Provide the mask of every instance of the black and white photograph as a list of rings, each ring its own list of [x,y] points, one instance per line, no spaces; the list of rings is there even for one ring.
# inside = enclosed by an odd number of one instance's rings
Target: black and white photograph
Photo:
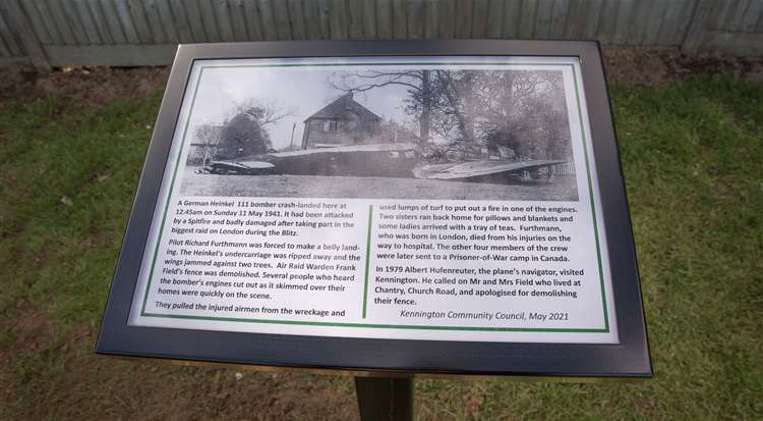
[[[390,57],[373,61],[348,60],[332,63],[323,62],[222,64],[202,66],[192,95],[185,133],[181,194],[198,196],[283,197],[330,198],[578,201],[570,113],[570,86],[566,86],[564,72],[559,65],[525,65],[518,63],[457,62],[453,63]]]

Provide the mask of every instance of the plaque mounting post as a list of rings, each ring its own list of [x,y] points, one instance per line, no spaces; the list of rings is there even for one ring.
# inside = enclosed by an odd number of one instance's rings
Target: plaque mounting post
[[[361,421],[409,421],[413,419],[413,382],[412,377],[354,377]]]

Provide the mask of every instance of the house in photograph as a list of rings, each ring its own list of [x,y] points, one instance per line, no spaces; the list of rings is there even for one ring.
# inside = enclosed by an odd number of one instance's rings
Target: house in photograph
[[[355,101],[352,93],[347,93],[324,107],[304,120],[304,126],[302,142],[302,149],[309,149],[353,145],[371,143],[378,133],[383,119]]]

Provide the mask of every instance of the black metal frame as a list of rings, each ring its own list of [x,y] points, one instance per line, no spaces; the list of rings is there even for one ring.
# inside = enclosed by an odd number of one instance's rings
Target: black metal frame
[[[102,323],[96,351],[103,354],[274,366],[384,372],[607,377],[650,377],[652,373],[633,237],[600,50],[596,42],[461,40],[442,41],[276,42],[181,45],[173,64],[124,238]],[[227,332],[131,326],[127,324],[142,258],[182,102],[193,62],[198,59],[381,56],[554,56],[579,57],[590,124],[609,258],[620,344],[562,344],[466,342],[368,339]]]

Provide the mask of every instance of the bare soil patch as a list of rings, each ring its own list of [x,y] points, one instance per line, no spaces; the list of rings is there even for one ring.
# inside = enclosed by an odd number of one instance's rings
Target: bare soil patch
[[[763,82],[763,57],[738,57],[714,53],[707,53],[696,55],[687,55],[674,48],[651,49],[637,48],[620,48],[610,47],[603,49],[603,53],[608,82],[613,84],[649,86],[660,86],[672,81],[681,80],[694,75],[721,73],[732,75],[736,78]]]
[[[291,371],[268,373],[232,368],[185,367],[158,360],[124,360],[95,355],[93,351],[96,335],[95,326],[79,325],[65,336],[58,335],[53,328],[54,324],[39,312],[18,315],[12,329],[17,342],[2,357],[4,362],[0,367],[0,397],[3,403],[0,407],[0,419],[129,419],[168,420],[210,419],[261,420],[358,419],[351,378],[322,376]]]
[[[169,74],[169,67],[113,68],[102,66],[56,68],[51,73],[40,73],[30,66],[0,66],[0,101],[11,99],[33,99],[52,95],[79,104],[103,105],[118,99],[126,99],[148,95],[163,87]],[[603,49],[605,64],[609,81],[616,84],[657,86],[698,74],[723,72],[739,78],[763,82],[763,57],[738,57],[714,53],[710,54],[687,55],[674,48],[649,49],[640,48],[608,47]]]
[[[47,349],[52,346],[55,333],[53,322],[47,318],[43,312],[33,309],[26,309],[19,312],[18,316],[13,319],[4,320],[0,321],[0,328],[10,333],[10,337],[14,340],[14,349],[5,351],[0,347],[0,360],[8,359],[10,351],[17,352],[39,352]]]
[[[114,68],[106,67],[71,67],[59,68],[49,73],[40,73],[30,66],[9,66],[0,68],[0,101],[11,99],[16,100],[32,100],[43,97],[54,96],[74,104],[102,106],[113,101],[141,97],[152,94],[165,85],[169,72],[169,67]]]
[[[57,324],[41,310],[20,305],[14,319],[0,319],[0,328],[14,342],[9,346],[0,346],[0,419],[117,419],[184,420],[197,419],[256,420],[358,419],[357,408],[351,378],[322,376],[291,371],[268,373],[231,368],[191,367],[176,365],[160,360],[124,360],[95,355],[93,350],[97,334],[95,326],[87,324],[69,326],[65,335],[57,330]]]

